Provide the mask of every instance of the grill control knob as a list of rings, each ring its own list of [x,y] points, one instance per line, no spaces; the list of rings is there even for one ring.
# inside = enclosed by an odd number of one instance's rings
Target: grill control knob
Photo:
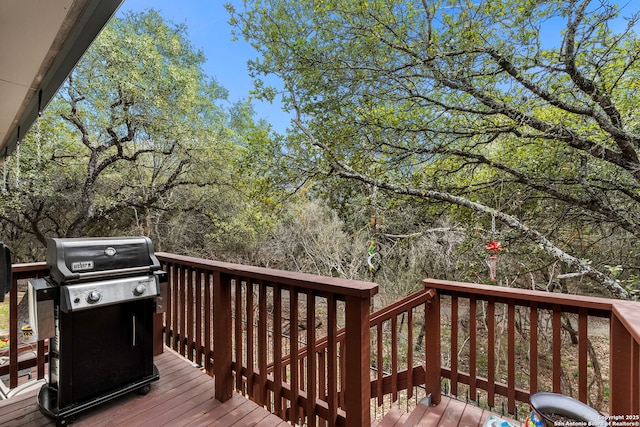
[[[138,284],[133,290],[134,295],[139,296],[144,294],[146,290],[146,286],[143,284]]]
[[[88,292],[86,299],[88,303],[94,303],[98,302],[101,298],[101,294],[97,291],[95,290]]]

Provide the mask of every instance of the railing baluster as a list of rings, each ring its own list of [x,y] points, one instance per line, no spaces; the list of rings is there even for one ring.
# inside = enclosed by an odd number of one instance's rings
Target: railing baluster
[[[398,328],[397,315],[393,315],[391,319],[391,373],[392,401],[397,401],[398,397],[398,376],[397,378],[398,370]]]
[[[432,396],[432,403],[436,405],[440,403],[441,397],[441,345],[440,322],[440,294],[436,292],[432,298],[425,303],[425,393]]]
[[[171,318],[172,325],[171,330],[171,335],[172,341],[171,348],[175,351],[179,352],[179,319],[181,307],[180,301],[181,297],[180,294],[180,273],[181,269],[179,266],[174,264],[172,270],[171,290],[172,298],[171,303],[172,307]]]
[[[469,389],[470,399],[476,401],[477,385],[476,387],[477,379],[477,301],[475,295],[471,295],[469,303],[469,370],[470,380]]]
[[[413,398],[413,353],[414,349],[413,338],[413,307],[410,307],[407,311],[407,399]]]
[[[235,352],[236,380],[236,389],[241,391],[243,394],[248,392],[243,380],[243,368],[245,368],[245,360],[243,350],[245,348],[244,343],[244,335],[245,326],[243,321],[245,318],[245,313],[242,306],[243,300],[243,290],[242,283],[239,277],[236,275],[233,280],[235,286],[234,315],[234,334],[235,344],[234,348]]]
[[[194,341],[195,335],[194,331],[195,327],[194,316],[195,295],[194,289],[195,285],[194,281],[195,271],[193,268],[189,268],[186,275],[187,295],[187,308],[185,336],[187,353],[186,355],[189,360],[193,362],[194,360]]]
[[[307,352],[306,356],[307,360],[306,382],[307,402],[307,427],[316,427],[315,407],[317,375],[316,353],[313,349],[314,344],[316,341],[316,334],[315,330],[316,322],[316,311],[314,294],[312,290],[307,290]]]
[[[204,333],[205,335],[204,339],[205,351],[204,355],[205,359],[205,367],[206,371],[209,375],[213,375],[213,367],[211,361],[213,357],[212,340],[212,330],[213,326],[212,323],[214,320],[213,311],[212,290],[213,276],[210,272],[206,271],[204,273],[204,297],[205,329]]]
[[[329,427],[335,427],[337,422],[338,398],[337,387],[338,383],[337,370],[337,317],[336,302],[332,294],[327,297],[328,313],[328,325],[327,332],[328,336],[327,349],[327,378],[328,396],[327,401],[329,405]]]
[[[515,346],[515,301],[509,298],[507,306],[507,339],[508,343],[507,348],[508,357],[507,366],[507,376],[508,394],[507,398],[508,400],[507,405],[509,413],[515,413],[515,381],[516,377],[515,362],[515,357],[516,353]]]
[[[255,395],[254,384],[254,372],[255,368],[254,361],[254,342],[255,338],[254,321],[254,302],[253,285],[250,278],[241,277],[241,279],[244,284],[245,294],[245,313],[244,315],[246,319],[246,361],[247,391],[248,395],[252,397]]]
[[[490,408],[495,407],[495,378],[496,358],[495,331],[496,327],[495,320],[495,298],[491,296],[487,301],[487,308],[486,317],[488,332],[488,345],[487,349],[488,361],[488,376],[487,399],[488,404]]]
[[[274,316],[273,320],[274,326],[274,404],[275,412],[279,417],[284,418],[283,401],[282,395],[283,371],[284,367],[282,361],[283,354],[282,347],[282,329],[280,325],[282,325],[282,290],[278,285],[274,285]]]
[[[204,272],[200,269],[196,269],[196,279],[195,288],[196,292],[195,311],[195,318],[197,319],[195,323],[196,335],[195,345],[196,351],[196,363],[201,366],[205,365],[203,362],[204,358],[203,335],[202,327],[205,321],[202,302],[204,289],[203,284],[203,276]]]
[[[529,354],[529,394],[535,394],[538,390],[537,386],[538,370],[538,307],[537,302],[532,302],[530,306],[529,317],[530,315]]]
[[[587,402],[588,396],[588,389],[587,385],[588,381],[588,332],[588,324],[587,309],[582,307],[579,311],[578,324],[578,399],[583,402]]]
[[[561,306],[555,303],[553,307],[552,318],[552,363],[553,367],[552,372],[552,390],[556,393],[561,393]]]
[[[169,263],[163,263],[163,269],[167,275],[167,280],[166,299],[164,302],[165,307],[164,322],[165,327],[164,336],[164,343],[167,347],[171,347],[171,343],[172,333],[171,334],[172,316],[173,308],[174,304],[172,300],[173,296],[172,288],[173,284],[173,266]]]
[[[179,273],[179,291],[178,293],[180,297],[179,316],[180,316],[179,321],[178,335],[179,339],[179,353],[184,356],[186,356],[186,350],[185,346],[186,342],[186,321],[187,299],[187,283],[186,276],[188,271],[188,267],[187,269],[181,267]]]
[[[382,406],[384,397],[383,390],[384,363],[383,352],[383,323],[379,321],[376,325],[376,354],[377,362],[376,360],[377,378],[377,402],[378,406]]]
[[[18,384],[18,314],[18,276],[13,273],[12,280],[12,286],[10,292],[9,305],[10,303],[10,336],[9,345],[10,351],[9,355],[10,371],[10,388],[15,388]]]
[[[451,384],[451,394],[456,397],[458,393],[458,330],[459,318],[458,320],[459,313],[458,306],[459,302],[457,293],[453,292],[451,295],[451,307],[450,348],[451,372],[451,376],[450,380]]]
[[[294,424],[297,424],[299,411],[299,393],[298,360],[298,343],[299,337],[298,324],[299,326],[298,318],[299,314],[298,309],[298,293],[296,288],[290,288],[290,305],[289,309],[290,317],[290,340],[289,351],[291,363],[290,370],[290,393],[291,407],[289,419],[294,421]]]
[[[44,378],[45,372],[45,364],[46,360],[45,355],[45,349],[44,340],[39,340],[37,343],[37,379],[41,379]]]
[[[323,400],[328,402],[327,381],[327,365],[326,361],[327,357],[327,347],[324,347],[324,349],[316,353],[318,362],[318,396]],[[327,419],[321,418],[318,424],[319,427],[327,427]]]
[[[338,404],[340,408],[345,408],[345,394],[347,380],[346,377],[346,372],[347,370],[346,365],[345,340],[343,335],[342,338],[338,339],[339,369],[338,375],[339,381],[339,390],[338,394],[339,400]]]
[[[257,359],[259,375],[257,390],[254,387],[254,391],[253,395],[255,400],[262,405],[266,404],[266,396],[267,392],[266,388],[267,374],[267,353],[268,349],[267,338],[267,293],[265,284],[261,281],[256,281],[258,288],[259,301],[258,302],[258,330]]]

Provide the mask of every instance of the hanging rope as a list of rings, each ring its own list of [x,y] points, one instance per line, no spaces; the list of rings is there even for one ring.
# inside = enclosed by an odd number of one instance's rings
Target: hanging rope
[[[5,150],[5,154],[3,158],[3,178],[2,191],[5,192],[7,191],[7,183],[8,165],[8,161],[6,153],[6,148]]]
[[[38,115],[36,119],[35,130],[35,135],[37,154],[37,164],[40,165],[41,163],[41,123],[42,111],[41,107],[42,97],[42,90],[40,90],[38,100]]]
[[[377,251],[377,246],[376,237],[380,224],[380,220],[377,214],[377,187],[374,187],[369,199],[372,205],[370,223],[369,222],[371,239],[370,241],[370,245],[367,252],[367,264],[373,280],[375,280],[375,276],[381,267],[381,256]]]
[[[15,172],[15,182],[16,188],[19,187],[20,183],[20,126],[18,126],[17,133],[16,147],[15,154],[16,161]]]

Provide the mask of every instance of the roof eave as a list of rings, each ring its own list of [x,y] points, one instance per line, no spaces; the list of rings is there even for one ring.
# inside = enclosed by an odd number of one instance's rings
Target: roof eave
[[[76,0],[59,31],[53,44],[31,86],[29,91],[10,126],[4,140],[0,141],[0,156],[5,156],[10,154],[15,150],[18,140],[24,136],[38,116],[39,112],[46,107],[80,59],[124,0]]]

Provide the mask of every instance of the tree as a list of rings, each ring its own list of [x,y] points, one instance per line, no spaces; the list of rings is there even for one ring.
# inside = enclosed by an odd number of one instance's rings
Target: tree
[[[592,278],[606,294],[628,299],[630,291],[607,269],[608,259],[585,259],[599,254],[595,250],[579,253],[570,234],[576,230],[596,241],[612,235],[636,241],[640,234],[640,137],[637,112],[640,41],[634,31],[639,16],[629,3],[624,10],[608,2],[558,0],[550,2],[487,0],[480,1],[450,0],[433,2],[401,0],[340,1],[336,0],[291,2],[268,0],[254,2],[244,13],[229,7],[232,25],[263,55],[249,64],[254,75],[276,74],[284,81],[284,106],[294,113],[298,134],[291,136],[289,153],[297,154],[308,170],[357,180],[391,193],[463,207],[486,219],[492,216],[581,276]],[[634,265],[625,265],[631,279],[639,273]],[[498,185],[508,189],[498,198],[494,190]],[[273,95],[257,78],[256,88]],[[638,248],[633,244],[625,248],[628,255]]]
[[[35,245],[21,245],[13,250],[19,260],[41,259],[46,237],[57,236],[111,235],[134,232],[155,237],[156,249],[172,248],[183,249],[183,241],[189,241],[194,252],[210,246],[207,240],[216,234],[222,223],[236,221],[243,208],[239,171],[232,167],[241,154],[245,134],[269,127],[265,123],[253,121],[253,112],[245,101],[228,109],[218,104],[226,99],[226,90],[205,74],[202,68],[205,58],[189,43],[185,26],[168,24],[153,10],[112,20],[85,55],[11,160],[4,190],[0,194],[0,219],[6,231],[15,231],[7,240],[15,242],[29,234],[41,243],[39,252],[32,249]],[[221,209],[223,201],[228,209]]]

